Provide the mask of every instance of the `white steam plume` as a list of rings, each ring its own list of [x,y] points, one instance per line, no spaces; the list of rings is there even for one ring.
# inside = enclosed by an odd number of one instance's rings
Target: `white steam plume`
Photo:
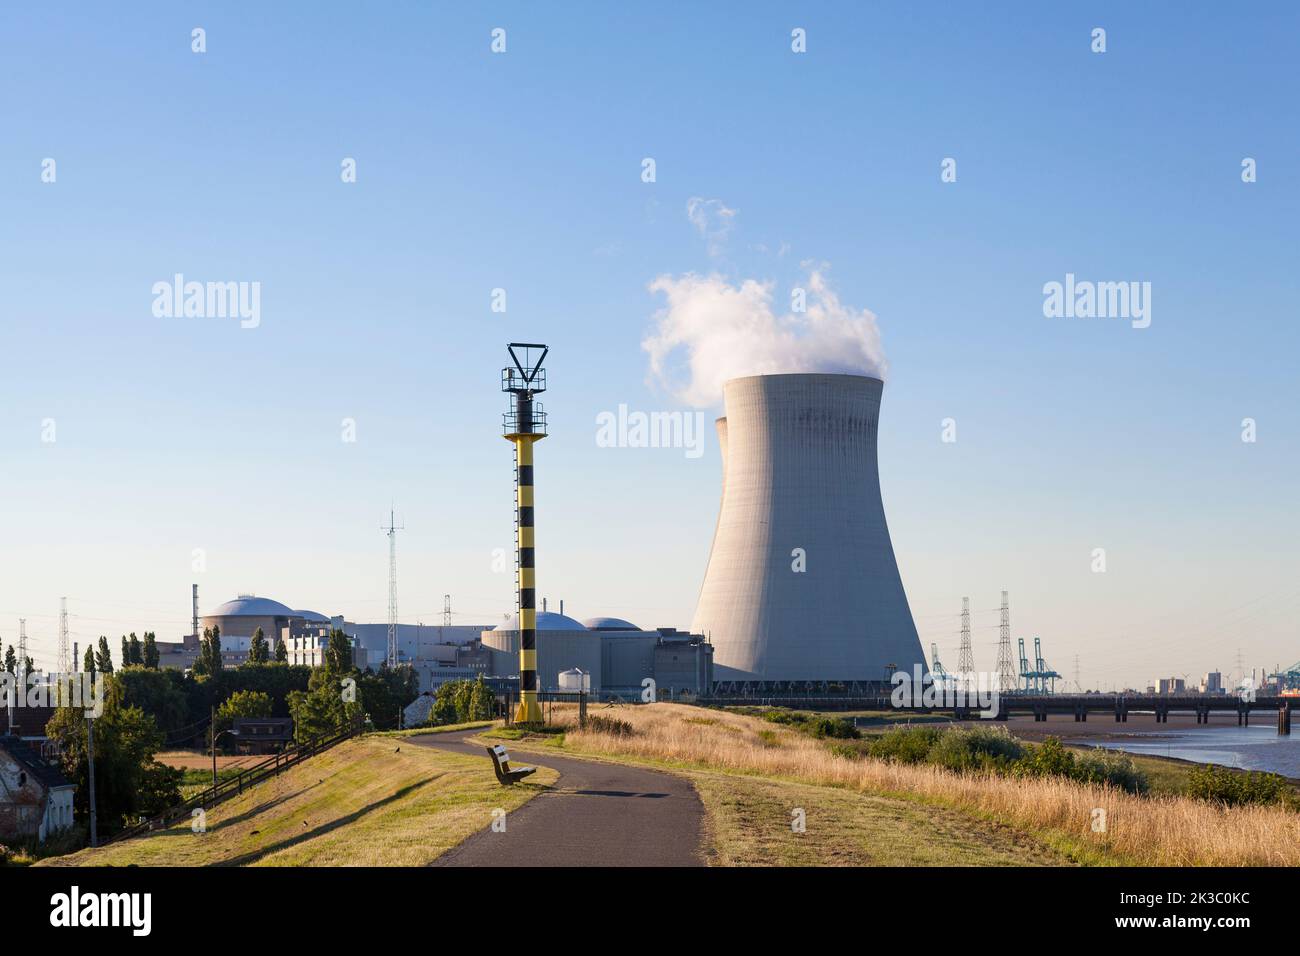
[[[815,269],[808,276],[806,312],[778,315],[773,311],[773,282],[745,279],[736,285],[719,275],[660,276],[648,285],[650,291],[666,295],[667,305],[655,315],[655,327],[642,344],[649,356],[651,376],[683,402],[697,407],[717,406],[722,400],[722,384],[728,379],[745,375],[813,372],[859,374],[883,377],[886,367],[875,315],[845,307],[829,287],[822,273]]]

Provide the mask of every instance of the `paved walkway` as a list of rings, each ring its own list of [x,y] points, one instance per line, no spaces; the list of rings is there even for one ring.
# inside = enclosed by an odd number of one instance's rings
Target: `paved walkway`
[[[702,803],[688,779],[657,771],[541,753],[512,752],[512,764],[549,767],[561,774],[553,786],[507,816],[505,833],[492,832],[490,825],[434,861],[434,866],[702,866],[700,849],[703,815]],[[467,743],[466,738],[482,733],[482,729],[407,738],[401,744],[424,746],[481,757],[485,773],[492,770],[484,745]]]

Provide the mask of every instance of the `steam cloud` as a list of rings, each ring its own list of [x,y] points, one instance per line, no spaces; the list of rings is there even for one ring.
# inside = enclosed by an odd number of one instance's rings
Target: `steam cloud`
[[[842,304],[819,270],[813,269],[808,276],[806,312],[778,315],[773,311],[773,282],[746,278],[736,285],[719,275],[660,276],[648,285],[649,291],[666,295],[668,305],[655,315],[655,327],[642,344],[649,356],[651,376],[683,402],[696,407],[714,407],[722,402],[722,384],[728,379],[745,375],[791,373],[845,373],[883,377],[886,367],[875,315],[867,310],[856,311]]]

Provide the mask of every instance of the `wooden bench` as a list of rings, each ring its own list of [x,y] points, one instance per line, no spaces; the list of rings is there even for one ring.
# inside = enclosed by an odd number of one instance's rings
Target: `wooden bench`
[[[506,748],[501,744],[486,747],[492,759],[494,771],[499,782],[503,785],[512,785],[525,777],[534,773],[536,768],[527,766],[511,769],[509,765],[509,756]]]

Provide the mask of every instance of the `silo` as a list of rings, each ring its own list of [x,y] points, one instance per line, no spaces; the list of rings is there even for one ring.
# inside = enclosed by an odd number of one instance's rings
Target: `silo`
[[[802,681],[886,681],[892,669],[910,670],[925,661],[895,559],[883,509],[877,463],[877,427],[883,383],[879,379],[855,375],[802,373],[734,378],[724,384],[726,415],[718,424],[724,459],[722,500],[711,552],[692,630],[711,639],[717,680]]]

